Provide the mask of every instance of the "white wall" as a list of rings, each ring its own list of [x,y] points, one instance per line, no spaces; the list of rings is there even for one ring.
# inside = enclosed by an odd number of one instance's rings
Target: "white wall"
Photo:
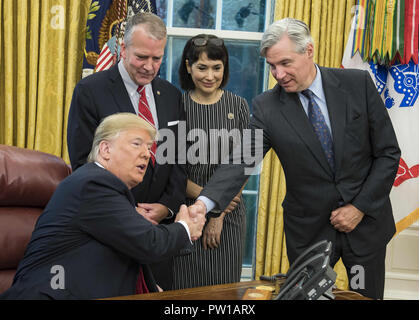
[[[386,265],[386,282],[385,286],[384,299],[399,300],[419,300],[419,220],[416,223],[396,236],[389,244],[387,248]]]

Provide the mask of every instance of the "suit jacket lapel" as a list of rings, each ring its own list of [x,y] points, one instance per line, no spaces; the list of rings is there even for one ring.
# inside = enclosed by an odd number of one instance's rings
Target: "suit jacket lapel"
[[[157,113],[158,122],[159,130],[165,128],[167,128],[168,119],[166,113],[167,112],[164,112],[166,100],[164,96],[164,92],[161,90],[161,86],[159,84],[159,80],[160,79],[156,78],[152,80],[152,87],[155,104]],[[153,169],[153,174],[156,175],[160,167],[158,163],[157,164],[157,160]],[[158,146],[164,141],[158,141],[156,146]]]
[[[303,140],[307,147],[323,168],[331,175],[333,174],[328,163],[325,155],[320,143],[317,137],[314,132],[297,94],[295,93],[289,93],[283,92],[280,103],[281,107],[280,109],[284,116],[288,121],[290,125],[294,128],[297,135]]]
[[[122,78],[119,72],[117,64],[109,69],[109,83],[110,89],[109,91],[113,97],[114,100],[120,111],[121,112],[128,112],[135,113],[135,110],[122,79]]]
[[[322,77],[323,89],[325,94],[331,125],[332,134],[334,149],[336,172],[339,172],[340,165],[342,161],[344,145],[344,138],[346,122],[347,94],[340,86],[340,81],[329,69],[320,67]]]
[[[90,169],[88,170],[97,171],[102,175],[108,176],[112,176],[113,179],[116,179],[120,181],[119,186],[118,184],[114,184],[114,186],[118,188],[120,192],[125,194],[130,203],[135,207],[136,205],[134,198],[132,194],[126,185],[118,178],[112,173],[106,169],[98,166],[98,165],[92,162],[84,165]]]
[[[159,128],[159,129],[166,128],[167,128],[167,123],[168,121],[167,116],[165,111],[164,113],[164,105],[167,100],[165,100],[164,94],[161,90],[159,83],[159,79],[155,78],[152,82],[152,88],[156,107],[158,120]]]

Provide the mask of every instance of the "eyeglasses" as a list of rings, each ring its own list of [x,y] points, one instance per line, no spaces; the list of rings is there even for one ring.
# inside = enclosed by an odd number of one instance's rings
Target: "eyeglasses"
[[[192,40],[192,42],[193,44],[198,47],[205,46],[208,44],[212,44],[216,46],[223,46],[224,43],[222,39],[218,38],[196,38]]]

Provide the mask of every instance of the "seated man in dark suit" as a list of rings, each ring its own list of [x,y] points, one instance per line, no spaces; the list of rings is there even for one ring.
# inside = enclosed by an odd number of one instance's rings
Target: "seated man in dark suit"
[[[142,181],[150,158],[150,150],[155,137],[155,129],[135,114],[119,113],[105,118],[96,130],[92,148],[87,163],[61,182],[44,211],[37,222],[23,259],[20,263],[11,288],[0,297],[6,299],[89,299],[128,295],[138,292],[152,292],[158,289],[148,265],[174,255],[191,246],[191,241],[200,237],[205,220],[204,216],[190,216],[184,204],[176,217],[175,223],[166,225],[155,225],[138,213],[130,189]]]
[[[159,157],[164,135],[159,136],[163,139],[155,144],[151,160],[143,179],[142,183],[131,189],[138,207],[142,213],[157,222],[166,224],[173,222],[174,215],[185,201],[185,196],[187,179],[184,165],[178,157],[184,151],[185,145],[178,137],[179,125],[186,118],[181,101],[181,93],[176,87],[158,76],[164,53],[167,40],[167,32],[165,23],[157,15],[147,12],[141,12],[128,19],[125,26],[124,39],[121,45],[121,61],[108,70],[95,73],[81,80],[75,87],[68,117],[67,141],[69,156],[73,170],[76,170],[86,162],[92,143],[95,130],[103,118],[112,114],[120,112],[130,112],[146,119],[160,132],[166,131],[172,133],[174,138],[175,158],[170,163]],[[166,290],[170,290],[172,283],[172,258],[151,266],[160,286]]]

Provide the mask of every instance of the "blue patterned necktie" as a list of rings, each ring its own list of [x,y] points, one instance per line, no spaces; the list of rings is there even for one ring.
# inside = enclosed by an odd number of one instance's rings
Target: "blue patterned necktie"
[[[326,123],[323,115],[318,105],[315,101],[313,92],[308,89],[301,92],[304,96],[308,98],[309,102],[308,107],[308,117],[311,124],[318,138],[325,153],[328,162],[333,172],[335,171],[335,167],[333,147],[333,143],[329,129]]]

